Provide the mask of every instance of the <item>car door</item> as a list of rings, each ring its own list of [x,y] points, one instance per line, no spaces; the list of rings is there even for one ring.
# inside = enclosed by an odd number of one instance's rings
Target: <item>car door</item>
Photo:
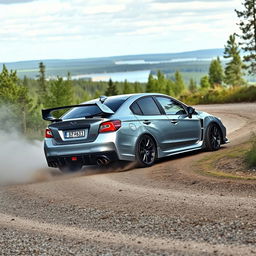
[[[146,131],[152,135],[156,139],[159,146],[163,151],[167,150],[171,147],[170,146],[171,141],[168,137],[167,133],[169,133],[169,120],[165,114],[161,112],[161,110],[157,104],[156,103],[152,96],[144,96],[135,101],[131,106],[132,111],[136,116],[136,118],[140,121],[140,125],[141,125],[144,131]]]
[[[185,106],[171,98],[162,96],[155,96],[155,98],[160,105],[163,109],[166,114],[169,121],[169,135],[172,141],[171,148],[175,150],[180,150],[178,149],[189,147],[196,146],[199,141],[200,141],[201,137],[201,125],[200,120],[197,115],[193,115],[192,118],[189,118],[186,110]]]

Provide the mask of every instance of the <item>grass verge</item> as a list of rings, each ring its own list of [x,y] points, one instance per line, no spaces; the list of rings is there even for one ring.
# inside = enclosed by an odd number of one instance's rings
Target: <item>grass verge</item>
[[[252,143],[248,142],[228,149],[222,149],[218,151],[212,153],[195,163],[193,167],[196,172],[202,174],[200,175],[213,176],[219,178],[235,179],[246,180],[256,180],[256,173],[255,169],[250,169],[248,165],[247,158],[248,153]]]
[[[246,161],[247,162],[249,167],[253,168],[255,167],[256,169],[256,135],[254,132],[253,135],[251,137],[251,147],[248,152],[247,150],[245,157]]]

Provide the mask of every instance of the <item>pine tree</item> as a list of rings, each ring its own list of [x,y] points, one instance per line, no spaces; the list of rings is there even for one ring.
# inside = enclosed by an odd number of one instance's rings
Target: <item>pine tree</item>
[[[200,86],[202,89],[206,89],[210,88],[211,85],[209,81],[209,77],[206,75],[207,76],[203,76],[200,81]]]
[[[17,102],[16,100],[16,105],[19,109],[17,113],[20,113],[21,123],[22,128],[21,126],[22,132],[25,134],[27,132],[28,120],[28,114],[29,116],[32,109],[32,100],[29,96],[29,92],[27,87],[21,86],[19,86],[18,93]]]
[[[211,85],[212,89],[213,88],[217,86],[221,86],[224,78],[224,74],[220,59],[218,56],[217,59],[212,60],[210,64],[209,71],[209,81]]]
[[[25,75],[23,78],[23,86],[28,87],[29,85],[29,80],[27,76]]]
[[[141,83],[135,82],[134,87],[134,91],[135,93],[139,93],[143,92],[143,90],[140,84]]]
[[[226,84],[234,86],[239,86],[245,84],[245,82],[242,77],[243,76],[242,69],[244,66],[240,56],[240,52],[238,46],[236,42],[236,38],[235,34],[231,35],[230,36],[225,47],[224,54],[224,58],[231,59],[226,65],[225,70],[225,78],[224,80]]]
[[[133,93],[133,90],[131,86],[127,81],[126,78],[124,82],[124,87],[123,94],[129,94]]]
[[[153,76],[150,72],[149,78],[148,76],[148,81],[146,87],[146,92],[149,93],[157,92],[157,85],[156,78],[155,80]]]
[[[46,98],[47,99],[46,106],[47,107],[56,107],[68,105],[72,105],[74,102],[74,92],[73,87],[69,80],[65,81],[60,77],[58,77],[57,80],[55,80],[51,81],[49,88],[49,92]]]
[[[173,91],[175,95],[175,96],[180,95],[185,88],[185,84],[182,76],[180,72],[176,71],[175,74],[175,81],[173,89]]]
[[[45,70],[45,66],[42,61],[41,63],[40,61],[39,66],[39,73],[38,77],[39,87],[39,93],[43,98],[46,95],[47,91],[46,85]]]
[[[165,90],[164,94],[165,93],[167,95],[174,96],[174,90],[173,92],[174,82],[171,80],[167,80]]]
[[[8,111],[8,114],[4,122],[9,124],[6,126],[14,126],[21,129],[24,133],[26,132],[27,122],[27,117],[31,109],[32,105],[32,101],[30,97],[29,98],[28,88],[18,84],[18,78],[16,72],[11,70],[10,73],[4,64],[2,71],[0,74],[0,105],[5,106]],[[2,124],[2,129],[5,126]]]
[[[242,49],[248,54],[244,56],[244,61],[248,63],[247,67],[248,69],[249,74],[254,75],[256,75],[256,0],[244,0],[243,5],[245,10],[241,11],[235,10],[237,14],[238,18],[240,18],[239,26],[241,31],[241,33],[240,37],[242,40],[241,44],[243,45]]]
[[[108,86],[107,91],[106,89],[105,95],[108,96],[117,95],[118,93],[116,86],[113,82],[112,79],[109,79]]]
[[[2,70],[2,71],[0,74],[0,103],[4,104],[7,103],[12,103],[10,104],[16,103],[17,99],[19,96],[19,89],[17,85],[18,79],[16,72],[11,70],[10,73],[4,64]]]
[[[75,103],[74,98],[74,90],[72,84],[69,80],[65,81],[61,77],[57,77],[57,79],[55,80],[50,81],[49,90],[48,88],[48,93],[45,100],[45,107],[50,107],[48,108],[63,106],[67,105],[71,105]],[[59,117],[67,111],[65,110],[62,110],[54,112],[54,116]]]
[[[99,98],[102,94],[99,90],[96,90],[93,96],[94,100],[95,99]]]
[[[156,92],[160,93],[164,93],[166,88],[166,83],[167,85],[164,73],[160,71],[158,71],[157,74],[157,79],[156,84],[157,82],[157,87]]]
[[[197,90],[197,85],[195,80],[191,78],[189,83],[189,87],[188,87],[190,92],[193,93],[195,93]]]
[[[67,81],[71,81],[72,79],[71,73],[69,71],[67,74]]]

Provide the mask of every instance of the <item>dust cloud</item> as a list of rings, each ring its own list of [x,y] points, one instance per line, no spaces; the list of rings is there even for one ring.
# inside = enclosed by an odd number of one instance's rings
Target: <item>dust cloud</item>
[[[7,185],[14,184],[31,182],[40,180],[47,176],[47,166],[46,161],[44,157],[43,146],[41,141],[34,141],[30,142],[17,132],[11,131],[12,132],[0,131],[0,185]]]

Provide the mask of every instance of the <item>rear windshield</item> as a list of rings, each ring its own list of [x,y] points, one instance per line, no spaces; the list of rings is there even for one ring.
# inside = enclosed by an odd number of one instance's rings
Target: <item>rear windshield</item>
[[[70,119],[87,117],[94,116],[98,116],[102,113],[100,109],[97,105],[93,105],[91,106],[77,107],[72,109],[62,116],[62,120]],[[108,107],[114,112],[116,112],[128,97],[126,96],[124,97],[112,97],[105,100],[103,104],[104,104]],[[91,102],[86,102],[89,104],[96,102],[94,101],[89,101]]]
[[[126,96],[122,97],[117,97],[109,98],[104,101],[104,104],[108,106],[113,112],[116,112],[125,101],[128,97]]]

